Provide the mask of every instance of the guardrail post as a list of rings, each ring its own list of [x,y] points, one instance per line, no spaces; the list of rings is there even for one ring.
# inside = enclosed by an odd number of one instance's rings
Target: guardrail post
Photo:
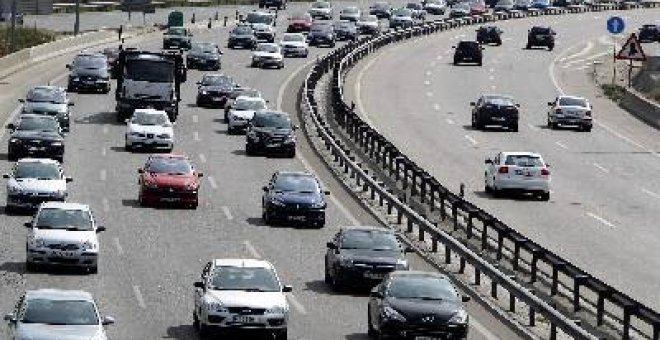
[[[452,214],[453,226],[453,230],[457,230],[459,229],[458,218],[458,205],[462,202],[458,201],[454,201],[453,203],[452,201]]]
[[[538,265],[538,260],[542,257],[545,252],[542,248],[534,248],[529,251],[532,253],[532,260],[530,266],[530,274],[531,278],[530,279],[530,283],[534,283],[536,282]]]
[[[495,299],[498,299],[498,283],[496,279],[495,278],[491,278],[491,297]],[[496,267],[497,269],[497,266]]]
[[[463,274],[465,271],[466,264],[466,260],[465,258],[461,256],[459,262],[459,268],[458,272],[459,274]]]
[[[481,272],[478,266],[474,266],[474,273],[475,277],[474,280],[474,284],[475,286],[479,286],[481,283]]]
[[[513,292],[510,291],[509,294],[509,312],[514,313],[515,313],[516,307],[516,299],[513,293]]]
[[[514,251],[513,262],[512,267],[514,271],[518,271],[520,253],[520,249],[522,245],[530,241],[528,239],[521,235],[514,234],[513,236],[514,246]]]
[[[445,245],[445,264],[451,264],[451,248],[450,250],[449,246]]]
[[[411,197],[416,195],[417,193],[416,187],[417,185],[417,180],[418,174],[420,170],[419,169],[415,167],[411,167],[411,184],[410,193]]]
[[[535,309],[530,306],[528,309],[528,323],[529,327],[535,327],[536,323],[536,313]],[[530,292],[532,295],[536,295],[536,293],[534,290],[530,290]]]
[[[488,227],[490,223],[490,221],[484,221],[482,229],[481,238],[481,250],[485,250],[488,246]]]
[[[573,296],[573,311],[577,313],[580,309],[580,286],[584,285],[584,284],[589,277],[588,275],[579,274],[574,277]]]
[[[550,334],[549,339],[552,340],[556,340],[557,335],[556,324],[551,322],[550,327]]]

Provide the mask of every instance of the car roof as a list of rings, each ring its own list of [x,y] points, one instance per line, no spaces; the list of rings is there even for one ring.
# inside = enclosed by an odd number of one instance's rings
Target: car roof
[[[48,164],[52,164],[59,165],[59,163],[57,160],[44,158],[21,158],[15,163],[35,163]]]
[[[395,231],[391,229],[383,227],[375,226],[344,226],[340,227],[340,232],[343,233],[349,231],[365,231],[390,233],[395,234]]]
[[[29,91],[36,90],[42,90],[59,91],[66,92],[66,91],[63,87],[51,85],[39,85],[37,86],[31,87]]]
[[[218,266],[236,267],[249,268],[259,268],[274,269],[274,266],[269,262],[264,260],[256,259],[213,259],[213,265],[217,267]]]
[[[312,173],[303,171],[277,171],[275,174],[278,176],[302,176],[315,177]]]
[[[106,57],[103,53],[97,52],[81,51],[75,56],[78,57],[101,57],[105,58]]]
[[[236,97],[235,101],[257,101],[264,102],[266,101],[262,98],[260,97],[248,96],[243,95]]]
[[[447,275],[437,272],[418,271],[414,270],[397,270],[399,271],[394,271],[389,274],[391,278],[396,277],[416,277],[414,276],[420,277],[422,276],[439,278],[440,279],[444,279],[451,282],[451,281]]]
[[[139,113],[150,114],[166,115],[168,114],[164,111],[162,110],[158,110],[151,108],[147,108],[149,109],[137,109],[134,111],[134,115],[139,112]]]
[[[27,300],[36,299],[59,300],[65,301],[68,300],[77,300],[94,301],[93,296],[88,292],[80,290],[71,290],[49,289],[39,289],[37,290],[27,290],[26,293]]]
[[[49,201],[41,203],[40,208],[58,209],[69,210],[80,210],[89,211],[90,209],[89,205],[80,203],[65,202]]]
[[[290,116],[287,112],[268,110],[263,110],[265,111],[260,111],[254,114],[257,115],[264,115],[262,116],[271,115],[280,115],[290,117]]]
[[[542,158],[542,157],[539,153],[531,152],[513,151],[515,152],[502,152],[503,155],[508,156],[527,156],[538,157]]]
[[[494,98],[501,98],[505,99],[514,100],[513,96],[509,95],[501,94],[489,93],[485,93],[487,94],[483,94],[482,97],[491,99]]]
[[[587,101],[587,99],[583,97],[577,96],[565,95],[561,95],[557,97],[559,98],[557,99],[574,99]]]
[[[259,43],[258,46],[267,46],[278,47],[280,46],[276,43]]]
[[[46,115],[37,114],[29,113],[22,113],[19,115],[19,119],[25,119],[23,118],[34,119],[45,119],[56,120],[57,118],[52,116]]]

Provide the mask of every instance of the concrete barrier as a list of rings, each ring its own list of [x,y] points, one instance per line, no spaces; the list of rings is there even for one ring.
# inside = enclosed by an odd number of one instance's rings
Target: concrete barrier
[[[640,93],[632,89],[626,89],[626,92],[621,100],[619,104],[622,107],[639,119],[656,128],[656,129],[660,129],[660,104],[657,103],[645,97]]]

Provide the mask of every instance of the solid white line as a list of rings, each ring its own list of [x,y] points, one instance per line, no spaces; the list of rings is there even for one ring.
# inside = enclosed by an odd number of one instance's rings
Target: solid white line
[[[609,52],[601,52],[582,59],[573,60],[565,63],[562,67],[565,68],[567,68],[574,64],[576,64],[595,59],[609,54]]]
[[[109,130],[110,129],[106,126],[103,126],[102,130],[103,134],[108,134]]]
[[[101,169],[103,170],[100,170],[100,180],[102,181],[106,181],[107,177],[107,171],[105,169]]]
[[[579,67],[575,68],[575,70],[583,70],[587,69],[591,67],[591,65],[586,65]]]
[[[436,104],[433,105],[434,110],[439,111],[441,109],[440,105],[436,103]]]
[[[494,85],[492,85],[490,86],[491,90],[495,90],[496,88],[496,86]]]
[[[368,112],[366,110],[362,98],[361,89],[362,91],[362,80],[364,76],[367,72],[385,53],[380,53],[375,57],[369,60],[365,66],[361,69],[359,71],[356,77],[355,84],[354,83],[355,100],[358,112],[360,112],[363,114],[363,118],[369,125],[374,126],[373,122],[369,118]]]
[[[119,240],[120,239],[115,237],[114,240],[114,242],[118,255],[123,256],[124,252]]]
[[[609,173],[610,171],[607,169],[596,163],[593,163],[594,166],[605,173]]]
[[[448,124],[453,125],[456,123],[451,119],[447,118],[446,121]]]
[[[200,141],[199,133],[198,131],[194,131],[193,134],[193,139],[196,141]]]
[[[555,144],[564,149],[568,149],[569,148],[565,145],[558,141],[556,142],[555,143]]]
[[[495,79],[495,78],[492,74],[490,77],[489,75],[489,80],[492,81],[496,80]]]
[[[101,152],[102,156],[106,156],[107,154],[107,150],[104,146],[101,150]]]
[[[233,217],[230,210],[227,206],[222,206],[221,208],[227,220],[232,220],[233,218]]]
[[[433,73],[429,70],[427,70],[425,74],[427,76],[431,76],[432,74]]]
[[[610,222],[603,218],[593,213],[589,212],[587,212],[587,215],[595,219],[605,225],[612,228],[616,228],[616,226]]]
[[[140,308],[145,309],[146,309],[146,305],[140,290],[139,286],[135,285],[134,284],[133,289],[134,293],[138,304]]]
[[[287,294],[286,297],[289,302],[293,307],[299,314],[306,315],[307,313],[306,309],[305,308],[297,299],[293,294]]]
[[[623,140],[637,147],[646,151],[653,152],[653,151],[643,146],[637,142],[623,135],[607,125],[596,120],[595,123],[609,132]]]
[[[206,157],[205,156],[205,155],[200,153],[199,156],[201,164],[202,163],[206,163],[207,161]]]
[[[561,59],[560,62],[562,62],[566,60],[573,59],[587,54],[593,48],[594,44],[590,41],[588,41],[586,45],[582,50],[578,52]]]
[[[641,190],[642,192],[647,194],[657,199],[660,199],[660,194],[647,190],[649,189],[642,188]]]
[[[192,118],[193,123],[198,123],[199,119],[198,121],[198,115],[193,115]]]
[[[250,255],[251,256],[256,259],[261,259],[262,257],[261,255],[250,242],[250,241],[247,240],[243,242],[243,243],[246,249],[246,250]]]
[[[110,209],[109,201],[108,199],[104,197],[102,200],[102,203],[104,212],[108,212]]]
[[[217,184],[215,180],[211,175],[210,177],[209,175],[208,180],[210,184],[213,189],[217,189]]]
[[[473,137],[469,135],[465,135],[464,137],[473,145],[477,145],[478,143]]]
[[[494,73],[495,71],[495,69],[494,68],[490,68],[489,71],[490,73]]]

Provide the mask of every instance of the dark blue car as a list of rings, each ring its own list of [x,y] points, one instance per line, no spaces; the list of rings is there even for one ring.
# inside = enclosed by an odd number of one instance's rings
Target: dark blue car
[[[314,226],[321,228],[325,225],[325,210],[327,206],[324,196],[329,194],[329,192],[321,189],[319,182],[314,175],[304,172],[291,172],[279,171],[274,173],[268,185],[263,187],[264,193],[262,199],[262,217],[266,224],[270,225],[280,222],[294,222]]]

